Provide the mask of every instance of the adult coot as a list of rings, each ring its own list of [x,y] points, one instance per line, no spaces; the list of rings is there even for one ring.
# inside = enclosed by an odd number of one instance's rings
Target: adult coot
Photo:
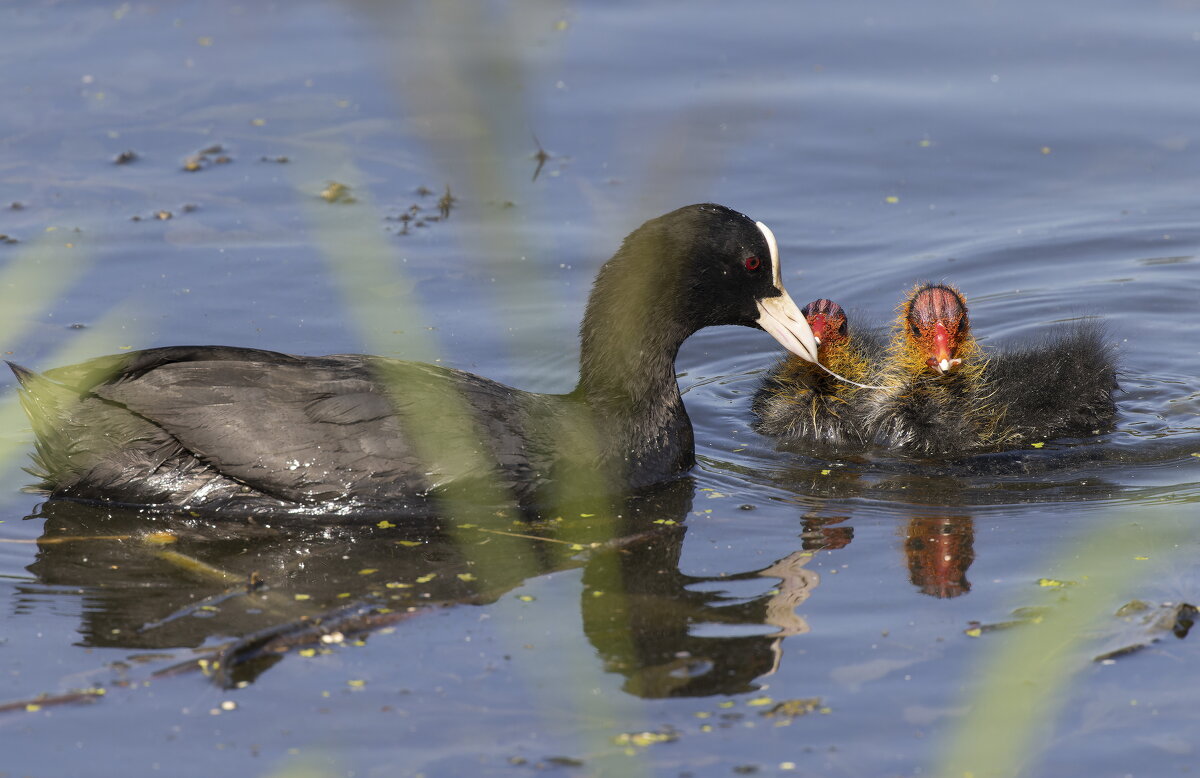
[[[850,330],[844,309],[834,301],[823,298],[809,303],[801,310],[818,342],[818,359],[828,372],[812,362],[796,356],[786,356],[775,365],[762,382],[752,402],[752,411],[756,417],[755,430],[784,440],[835,446],[861,446],[868,438],[862,423],[861,398],[868,389],[831,375],[829,371],[859,384],[868,380],[884,349],[884,344],[873,333]]]
[[[581,328],[581,369],[577,388],[565,395],[530,394],[463,371],[366,355],[300,356],[251,349],[208,346],[159,348],[100,358],[39,375],[13,365],[36,437],[35,474],[52,497],[256,514],[293,512],[338,513],[379,510],[402,513],[438,496],[530,506],[560,496],[547,489],[556,484],[611,490],[642,487],[679,475],[694,465],[693,433],[673,372],[677,350],[687,337],[704,326],[734,324],[763,328],[801,359],[817,359],[812,331],[782,285],[776,240],[766,226],[719,204],[687,206],[647,222],[629,235],[595,280]]]
[[[956,455],[1060,437],[1097,434],[1109,428],[1115,415],[1116,353],[1098,325],[1087,321],[1055,329],[1043,343],[986,354],[972,335],[965,298],[958,290],[943,284],[925,284],[915,287],[900,308],[890,346],[880,368],[870,382],[884,387],[870,392],[864,403],[863,420],[881,446],[921,455]]]

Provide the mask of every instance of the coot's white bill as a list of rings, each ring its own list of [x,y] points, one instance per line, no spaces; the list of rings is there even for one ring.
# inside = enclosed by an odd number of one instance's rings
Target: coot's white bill
[[[758,300],[757,305],[760,315],[756,322],[762,329],[770,334],[790,352],[810,362],[818,362],[816,340],[805,318],[783,286],[779,254],[777,241],[771,230],[762,222],[755,223],[763,234],[769,247],[774,286],[779,292],[778,296]]]

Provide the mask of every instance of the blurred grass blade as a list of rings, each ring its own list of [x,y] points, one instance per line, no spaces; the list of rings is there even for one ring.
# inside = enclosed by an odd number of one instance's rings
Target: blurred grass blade
[[[535,29],[550,29],[559,4],[526,3],[498,6],[449,0],[433,4],[362,3],[377,29],[399,33],[390,37],[422,48],[421,73],[416,77],[398,64],[390,69],[409,113],[431,127],[427,137],[453,186],[477,205],[476,214],[482,223],[469,255],[493,264],[502,297],[495,308],[534,305],[553,296],[536,264],[513,261],[530,253],[530,245],[513,215],[495,206],[514,199],[529,178],[527,150],[531,138],[522,73],[524,49],[517,41]],[[396,406],[406,403],[405,418],[426,462],[431,454],[455,457],[465,469],[489,465],[465,442],[480,439],[466,402],[441,396],[413,399],[409,387],[395,384]],[[458,535],[456,540],[482,571],[517,566],[524,575],[536,575],[536,553],[522,553],[529,541],[495,534],[487,545],[472,544],[468,536]],[[570,477],[558,477],[557,500],[562,514],[581,494],[595,494],[603,484],[597,473],[576,469]],[[497,485],[476,484],[473,495],[460,493],[440,506],[452,518],[469,515],[470,503],[486,502],[502,491]],[[572,702],[591,716],[607,718],[608,703],[581,687],[567,690]],[[348,243],[319,237],[333,268],[340,268]],[[540,346],[532,335],[524,332],[517,358],[534,356]],[[598,437],[576,431],[571,437],[579,447],[598,449]],[[584,670],[594,667],[594,656],[587,652],[563,659]],[[356,232],[360,249],[365,236],[378,241],[378,227],[364,224]],[[314,222],[322,232],[333,227],[322,215]],[[589,751],[611,747],[603,740],[589,743]],[[550,430],[549,439],[563,442],[560,430]],[[547,712],[562,704],[556,698],[545,705]],[[458,446],[459,452],[445,451],[445,445]],[[426,414],[422,405],[439,412]],[[611,591],[621,590],[616,581]]]
[[[1007,631],[998,637],[979,674],[981,682],[969,690],[970,709],[951,738],[936,774],[945,778],[978,778],[1038,775],[1035,758],[1069,697],[1072,681],[1082,671],[1092,666],[1086,644],[1092,641],[1091,631],[1117,609],[1122,595],[1136,578],[1149,572],[1145,561],[1135,559],[1139,549],[1168,548],[1187,539],[1185,531],[1156,524],[1132,523],[1127,518],[1096,529],[1082,544],[1071,544],[1064,558],[1050,568],[1064,571],[1058,577],[1076,582],[1040,622]]]
[[[111,310],[94,326],[76,333],[72,331],[67,342],[41,362],[50,367],[74,364],[104,354],[110,354],[127,345],[123,341],[130,337],[123,323],[134,320],[134,301],[128,301]],[[0,470],[9,468],[26,452],[31,436],[29,419],[22,407],[16,389],[6,394],[0,402]],[[146,312],[143,307],[139,312],[144,316]],[[9,378],[12,384],[16,383],[15,379]]]
[[[22,248],[0,272],[0,336],[9,349],[23,338],[26,332],[49,312],[68,288],[79,280],[90,264],[89,254],[79,246],[67,246],[57,230],[50,230],[39,239]],[[13,391],[6,394],[0,401],[0,468],[7,468],[27,448],[29,423],[21,407],[17,393]],[[71,337],[69,343],[51,357],[57,365],[75,360],[82,354],[93,355],[99,340],[112,337],[116,328],[114,320],[125,317],[109,315],[101,326]],[[16,384],[11,377],[1,383]]]
[[[89,264],[88,252],[78,247],[66,247],[56,229],[22,248],[0,272],[0,339],[10,348],[35,321],[55,304],[66,289],[78,280]]]

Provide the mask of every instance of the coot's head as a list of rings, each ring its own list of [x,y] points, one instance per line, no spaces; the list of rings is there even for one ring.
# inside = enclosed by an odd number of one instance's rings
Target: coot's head
[[[965,300],[960,292],[947,285],[927,283],[916,287],[903,307],[903,317],[910,346],[919,350],[929,368],[942,375],[952,372],[962,364],[962,347],[969,339],[969,322]]]
[[[627,237],[622,247],[597,278],[592,300],[609,317],[616,315],[628,322],[641,321],[640,311],[652,311],[659,328],[675,328],[682,338],[705,326],[734,324],[764,329],[791,352],[808,361],[817,361],[817,346],[808,323],[783,286],[777,241],[769,228],[732,209],[716,204],[689,205],[647,222]]]
[[[808,323],[819,346],[819,352],[822,356],[829,349],[845,341],[848,337],[848,325],[845,313],[840,305],[826,298],[822,298],[809,303],[800,310]]]

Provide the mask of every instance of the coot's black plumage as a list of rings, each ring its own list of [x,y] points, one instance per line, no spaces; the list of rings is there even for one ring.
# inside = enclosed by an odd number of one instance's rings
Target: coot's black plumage
[[[160,348],[101,358],[40,375],[13,365],[36,436],[35,473],[53,497],[252,513],[402,511],[430,496],[453,495],[534,505],[553,484],[585,482],[603,489],[637,488],[677,476],[695,464],[692,430],[674,375],[674,358],[683,340],[706,325],[736,324],[764,328],[798,356],[816,359],[816,346],[807,323],[781,285],[777,245],[769,228],[723,206],[705,204],[685,207],[649,221],[633,232],[598,274],[581,328],[581,372],[577,388],[565,395],[529,394],[463,371],[363,355],[304,357],[251,349],[208,346]]]
[[[870,438],[862,422],[861,398],[868,390],[831,375],[830,371],[858,383],[866,382],[884,352],[884,343],[875,333],[850,328],[845,312],[836,302],[822,297],[800,309],[818,341],[818,359],[829,371],[791,354],[780,360],[765,377],[754,397],[751,408],[756,418],[755,429],[761,433],[783,440],[839,447],[860,447]]]

